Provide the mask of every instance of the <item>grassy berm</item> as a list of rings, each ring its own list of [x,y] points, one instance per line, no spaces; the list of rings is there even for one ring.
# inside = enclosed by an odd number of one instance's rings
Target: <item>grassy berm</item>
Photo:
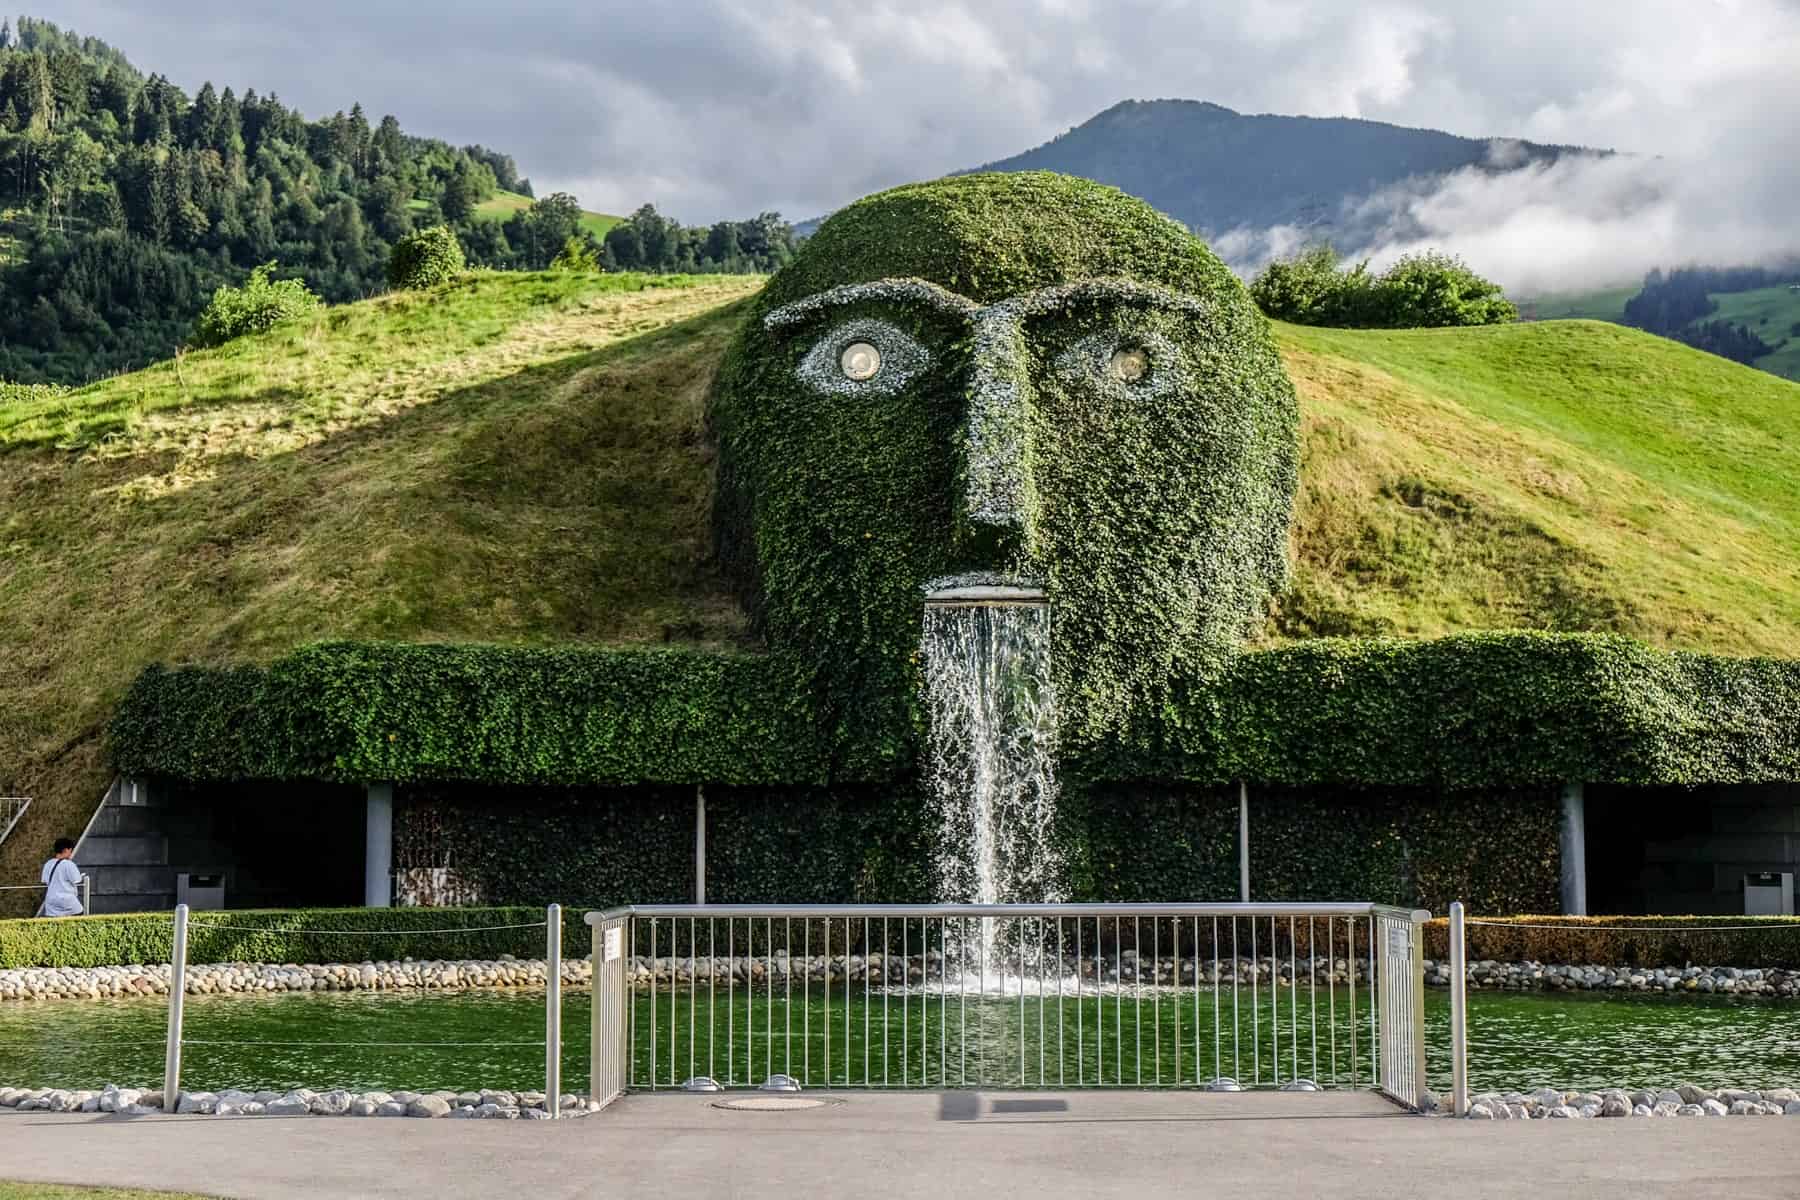
[[[0,883],[32,878],[51,837],[80,830],[106,786],[103,723],[131,678],[149,661],[263,660],[321,636],[544,644],[741,643],[746,625],[707,562],[711,452],[702,433],[705,386],[756,278],[475,274],[433,293],[387,296],[0,416],[0,792],[37,798],[25,823],[0,852]],[[1264,628],[1265,642],[1332,634],[1428,636],[1489,627],[1619,631],[1661,645],[1743,654],[1800,655],[1800,386],[1624,328],[1578,320],[1470,330],[1355,332],[1280,327],[1279,338],[1302,397],[1304,450],[1294,587]]]

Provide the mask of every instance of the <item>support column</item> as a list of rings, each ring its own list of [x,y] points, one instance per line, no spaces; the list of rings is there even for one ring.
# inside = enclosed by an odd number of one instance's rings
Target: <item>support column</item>
[[[1588,915],[1585,852],[1585,791],[1583,782],[1571,781],[1564,784],[1561,791],[1562,809],[1559,843],[1561,894],[1561,906],[1564,915]]]
[[[392,893],[392,852],[393,786],[387,783],[372,783],[367,786],[365,841],[365,907],[390,908]]]
[[[1250,899],[1249,817],[1247,782],[1239,781],[1239,839],[1240,901],[1247,904]]]
[[[697,785],[695,804],[695,838],[694,851],[695,905],[704,905],[706,901],[706,809],[704,785]]]

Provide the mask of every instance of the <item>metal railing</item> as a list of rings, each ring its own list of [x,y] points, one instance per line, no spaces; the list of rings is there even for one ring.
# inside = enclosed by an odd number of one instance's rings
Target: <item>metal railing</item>
[[[33,799],[29,797],[0,796],[0,844],[3,844],[22,818]]]
[[[80,915],[92,915],[92,877],[85,873],[78,878],[82,908]],[[25,885],[8,885],[0,886],[0,891],[30,891],[34,892],[47,891],[47,885],[41,883]],[[40,901],[38,912],[41,916],[43,905]]]
[[[606,1102],[629,1090],[763,1088],[1202,1088],[1211,1090],[1373,1088],[1414,1109],[1425,1103],[1422,912],[1359,904],[1151,904],[779,906],[635,906],[587,914],[594,941],[593,1097]]]

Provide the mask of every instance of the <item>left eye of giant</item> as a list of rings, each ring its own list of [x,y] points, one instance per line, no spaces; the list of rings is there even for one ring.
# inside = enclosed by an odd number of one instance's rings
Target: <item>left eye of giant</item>
[[[930,354],[917,340],[890,322],[872,318],[857,318],[841,324],[812,346],[796,369],[800,377],[817,391],[827,395],[858,396],[893,393],[917,376],[930,362]]]

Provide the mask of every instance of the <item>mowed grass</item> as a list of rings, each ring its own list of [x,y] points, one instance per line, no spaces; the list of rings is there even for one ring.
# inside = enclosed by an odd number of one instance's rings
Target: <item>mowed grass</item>
[[[710,564],[711,451],[704,434],[705,389],[758,278],[475,273],[434,292],[380,297],[0,416],[0,793],[37,797],[24,825],[0,851],[0,883],[33,879],[50,838],[80,831],[106,784],[103,725],[129,681],[151,661],[258,662],[324,637],[535,643],[743,645],[747,623]],[[1276,328],[1303,403],[1303,471],[1294,529],[1295,581],[1261,635],[1263,641],[1374,633],[1424,637],[1492,627],[1618,631],[1661,645],[1739,654],[1800,654],[1800,386],[1633,330],[1592,322],[1544,322],[1486,329],[1390,332]]]
[[[760,286],[760,278],[474,274],[433,292],[382,297],[1,415],[0,419],[0,792],[37,798],[0,853],[0,879],[32,881],[50,838],[79,833],[106,784],[102,726],[129,681],[149,662],[263,660],[322,637],[539,643],[562,642],[735,644],[744,620],[708,567],[709,454],[702,435],[704,389],[737,317],[732,303]]]
[[[478,219],[504,221],[515,213],[529,208],[534,203],[533,199],[516,193],[502,191],[476,207],[475,214]],[[623,217],[584,210],[581,225],[597,238],[603,238],[611,228],[623,222]]]
[[[1530,320],[1587,319],[1622,323],[1626,303],[1642,289],[1635,284],[1576,293],[1561,293],[1518,301],[1522,314]]]
[[[1800,419],[1800,385],[1630,329],[1596,322],[1550,322],[1460,330],[1346,331],[1281,327],[1282,348],[1304,399],[1305,454],[1296,531],[1296,585],[1274,626],[1278,636],[1374,632],[1432,637],[1464,628],[1612,629],[1659,644],[1746,654],[1800,656]]]

